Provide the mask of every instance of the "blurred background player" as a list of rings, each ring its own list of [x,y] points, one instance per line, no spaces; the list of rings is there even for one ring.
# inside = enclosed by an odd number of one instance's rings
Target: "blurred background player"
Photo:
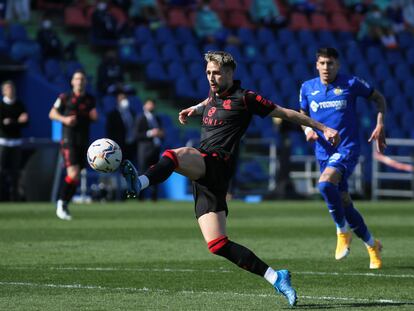
[[[76,191],[79,183],[80,173],[81,169],[85,167],[87,149],[89,144],[89,129],[91,121],[96,121],[98,117],[97,111],[95,107],[95,101],[94,97],[86,92],[86,76],[84,72],[80,71],[76,71],[73,75],[71,81],[72,91],[68,93],[60,94],[49,113],[49,118],[58,121],[62,123],[62,132],[61,151],[63,156],[67,174],[62,185],[57,203],[56,212],[57,217],[63,220],[71,220],[72,218],[69,212],[68,205]]]
[[[179,121],[185,125],[188,116],[202,114],[201,142],[199,148],[183,147],[172,150],[166,150],[159,161],[148,169],[143,175],[139,176],[130,161],[124,161],[121,168],[129,187],[127,196],[134,197],[144,188],[165,181],[174,171],[187,177],[192,180],[196,217],[203,236],[211,252],[216,255],[222,256],[245,270],[265,278],[276,290],[285,296],[291,306],[296,304],[296,293],[291,285],[289,270],[281,270],[275,271],[254,254],[251,250],[228,239],[226,229],[226,221],[228,210],[226,199],[230,181],[234,172],[234,157],[238,150],[241,138],[247,130],[253,115],[277,117],[301,124],[318,127],[333,144],[337,144],[340,139],[337,132],[297,112],[280,107],[256,93],[241,88],[240,81],[233,80],[236,63],[232,55],[226,52],[216,51],[205,54],[206,68],[206,74],[210,89],[209,97],[198,105],[182,110],[179,114]]]
[[[5,200],[16,201],[20,200],[19,187],[19,182],[21,159],[21,153],[22,137],[21,128],[28,124],[29,116],[23,103],[16,98],[15,90],[15,86],[13,82],[9,80],[2,83],[2,97],[0,103],[0,199],[1,201]]]
[[[140,173],[144,173],[150,166],[158,162],[160,154],[162,140],[164,136],[164,130],[163,130],[160,117],[155,114],[156,105],[155,101],[151,99],[147,99],[143,106],[143,114],[137,118],[137,136],[138,166]],[[153,184],[152,188],[151,199],[155,202],[158,198],[158,186]],[[139,197],[140,199],[144,199],[144,192],[140,192]]]
[[[315,154],[320,165],[321,175],[319,179],[319,190],[325,201],[337,228],[337,243],[335,258],[339,261],[349,255],[351,239],[350,227],[358,237],[362,239],[366,245],[370,258],[370,269],[380,269],[382,265],[380,254],[382,246],[379,240],[375,240],[369,231],[361,215],[353,205],[348,189],[348,179],[353,172],[360,154],[360,148],[358,128],[358,119],[356,113],[356,98],[360,96],[375,102],[377,107],[377,124],[368,141],[376,140],[378,152],[382,152],[386,146],[384,124],[384,115],[386,107],[386,101],[383,95],[372,87],[366,82],[354,76],[339,74],[339,53],[335,48],[319,48],[316,55],[316,67],[319,73],[319,77],[306,81],[302,85],[300,93],[300,102],[301,112],[320,122],[338,130],[342,139],[341,143],[335,148],[324,140],[321,133],[310,128],[304,127],[306,141],[315,141]]]

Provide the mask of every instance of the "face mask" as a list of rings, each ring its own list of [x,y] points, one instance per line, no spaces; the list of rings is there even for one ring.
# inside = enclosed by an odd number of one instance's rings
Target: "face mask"
[[[108,5],[104,2],[100,2],[99,4],[98,2],[97,8],[100,10],[105,10],[107,6]]]
[[[123,109],[127,109],[129,107],[129,103],[128,99],[122,99],[119,104],[120,108]]]
[[[42,24],[43,28],[47,29],[51,28],[52,24],[53,23],[49,20],[44,20]]]

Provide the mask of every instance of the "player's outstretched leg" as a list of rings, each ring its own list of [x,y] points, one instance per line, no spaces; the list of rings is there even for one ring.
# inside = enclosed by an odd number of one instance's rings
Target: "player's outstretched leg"
[[[141,184],[138,178],[138,173],[134,165],[128,160],[124,160],[121,164],[121,172],[126,181],[127,185],[126,196],[128,198],[136,198],[141,190]]]
[[[291,286],[290,273],[288,270],[277,270],[277,277],[276,281],[273,285],[277,292],[283,294],[281,295],[285,296],[291,306],[292,306],[296,305],[297,301],[297,295],[295,289]]]
[[[345,233],[338,232],[337,235],[337,244],[335,254],[335,258],[336,260],[340,260],[345,258],[349,255],[350,251],[350,246],[352,239],[352,234],[349,230],[349,232],[343,232]]]
[[[57,217],[63,220],[72,220],[72,216],[70,214],[68,207],[68,203],[62,200],[58,200],[57,203],[56,209],[56,213]]]

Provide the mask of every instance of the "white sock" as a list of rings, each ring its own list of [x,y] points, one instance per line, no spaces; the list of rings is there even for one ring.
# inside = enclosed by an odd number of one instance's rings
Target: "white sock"
[[[274,285],[277,279],[277,273],[278,272],[274,271],[270,266],[265,273],[264,277],[270,284]]]
[[[374,247],[373,246],[375,245],[375,241],[372,235],[369,240],[365,242],[364,242],[366,246]]]
[[[141,186],[141,190],[147,188],[149,185],[149,180],[147,176],[146,175],[142,175],[138,177],[139,182],[140,180]]]
[[[345,220],[345,222],[344,226],[340,227],[337,226],[337,233],[345,233],[349,231],[349,227],[347,222]]]

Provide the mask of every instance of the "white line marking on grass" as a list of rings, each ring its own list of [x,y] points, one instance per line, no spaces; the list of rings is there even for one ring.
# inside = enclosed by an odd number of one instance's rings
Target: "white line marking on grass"
[[[143,287],[144,288],[124,287],[110,287],[94,285],[70,284],[35,283],[31,282],[4,282],[0,281],[0,286],[19,286],[43,288],[74,289],[98,290],[115,291],[149,292],[173,294],[173,293],[194,295],[192,294],[215,295],[232,295],[248,297],[274,297],[274,295],[266,294],[252,294],[232,292],[197,291],[189,290],[177,291],[173,291],[165,289],[154,289]],[[318,300],[331,300],[355,302],[379,303],[384,304],[414,304],[414,301],[401,301],[389,299],[370,299],[362,298],[342,297],[320,296],[310,296],[304,295],[302,296],[297,296],[301,299]]]
[[[197,273],[201,272],[220,273],[227,273],[234,272],[237,270],[217,269],[200,270],[196,269],[186,269],[164,268],[128,268],[106,267],[50,267],[46,269],[55,270],[62,270],[85,271],[126,271],[149,272],[188,272]],[[339,276],[361,276],[374,277],[397,278],[414,278],[414,275],[410,274],[393,274],[371,273],[358,273],[336,272],[328,272],[306,271],[291,271],[292,274],[314,275]]]

